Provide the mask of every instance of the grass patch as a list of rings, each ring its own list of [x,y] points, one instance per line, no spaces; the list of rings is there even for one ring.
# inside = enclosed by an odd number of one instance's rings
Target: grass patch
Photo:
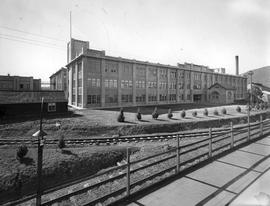
[[[43,156],[43,189],[49,188],[53,186],[61,184],[61,183],[77,179],[83,176],[89,176],[94,174],[103,169],[116,165],[116,163],[121,161],[126,156],[126,148],[118,146],[119,147],[92,147],[70,148],[65,148],[62,153],[60,149],[50,148],[44,149]],[[0,197],[1,195],[0,202],[11,198],[18,197],[35,192],[37,177],[37,148],[29,148],[28,153],[22,162],[16,160],[16,148],[1,148],[0,153],[1,158],[0,161]],[[134,146],[133,150],[137,150]]]

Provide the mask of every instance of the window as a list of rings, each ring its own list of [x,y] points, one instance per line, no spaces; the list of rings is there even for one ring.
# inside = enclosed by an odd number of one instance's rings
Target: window
[[[122,102],[132,102],[132,100],[133,96],[131,95],[121,95],[121,98]]]
[[[92,87],[95,87],[96,85],[96,79],[92,79]]]
[[[113,80],[109,80],[109,88],[113,88]]]
[[[55,112],[56,110],[56,103],[48,103],[48,112]]]
[[[129,86],[131,89],[132,85],[132,81],[129,81]]]
[[[87,104],[100,104],[100,95],[88,95],[87,98]]]
[[[20,89],[23,89],[23,84],[20,84]]]
[[[117,88],[117,80],[113,80],[113,87],[116,88]]]
[[[116,95],[105,95],[105,103],[117,103],[118,101],[118,96]]]
[[[100,87],[100,79],[96,79],[96,86],[99,87]]]
[[[136,96],[136,102],[145,102],[145,95],[140,95],[142,96]]]
[[[149,95],[148,97],[148,101],[157,101],[157,96],[155,95]]]
[[[106,78],[105,83],[105,87],[108,88],[109,86],[109,82]]]

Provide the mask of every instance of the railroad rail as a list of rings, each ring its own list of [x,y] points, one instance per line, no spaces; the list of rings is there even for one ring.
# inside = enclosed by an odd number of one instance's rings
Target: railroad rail
[[[200,137],[208,135],[208,129],[203,129],[200,131],[185,131],[170,133],[145,134],[136,135],[122,136],[105,137],[99,138],[82,138],[78,139],[74,138],[69,138],[65,140],[65,145],[97,145],[95,146],[102,145],[113,145],[126,142],[127,143],[136,142],[134,143],[142,142],[151,141],[149,142],[158,141],[167,141],[171,139],[175,139],[177,136],[181,138]],[[37,145],[38,141],[35,139],[28,139],[24,138],[16,139],[5,139],[1,138],[0,141],[0,145],[16,145],[20,144],[33,145]],[[226,134],[231,128],[218,128],[213,131],[212,134],[214,137],[219,135]],[[46,139],[44,143],[50,145],[57,144],[59,140],[57,139]],[[255,126],[260,123],[257,122],[250,124],[250,128],[257,127]],[[239,129],[244,128],[243,124],[235,127],[235,129]]]

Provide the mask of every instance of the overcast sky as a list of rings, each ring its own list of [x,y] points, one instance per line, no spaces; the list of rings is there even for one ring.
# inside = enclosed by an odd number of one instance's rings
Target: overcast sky
[[[235,74],[235,55],[239,55],[240,65],[240,73],[257,68],[270,65],[270,0],[264,0],[45,0],[1,0],[0,15],[0,75],[14,75],[33,76],[48,82],[49,76],[66,64],[66,44],[69,40],[69,11],[72,11],[72,37],[90,42],[90,48],[105,50],[107,55],[118,56],[152,62],[174,65],[186,62],[209,66],[210,68],[225,67],[227,73]]]

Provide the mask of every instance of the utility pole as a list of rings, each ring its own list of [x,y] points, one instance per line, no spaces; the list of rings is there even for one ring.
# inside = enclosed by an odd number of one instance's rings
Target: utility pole
[[[36,202],[36,206],[40,206],[41,205],[42,187],[42,168],[43,150],[44,142],[43,137],[47,135],[42,129],[42,125],[43,111],[44,98],[42,97],[41,103],[40,118],[40,126],[39,131],[38,131],[34,134],[33,135],[34,137],[38,137],[38,154],[37,171],[37,191]]]

